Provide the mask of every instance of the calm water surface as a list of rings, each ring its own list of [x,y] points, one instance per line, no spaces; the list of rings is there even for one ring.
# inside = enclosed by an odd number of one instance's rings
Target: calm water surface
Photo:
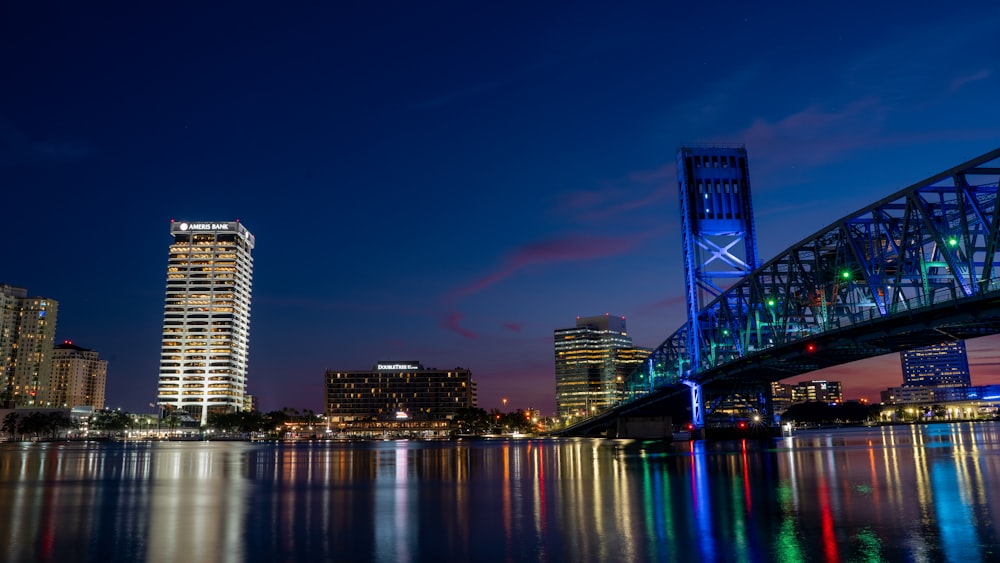
[[[541,561],[1000,561],[1000,424],[983,423],[891,427],[806,433],[765,442],[702,442],[663,444],[616,440],[481,440],[450,442],[407,442],[260,444],[229,442],[147,443],[8,443],[0,446],[0,531],[9,561]]]

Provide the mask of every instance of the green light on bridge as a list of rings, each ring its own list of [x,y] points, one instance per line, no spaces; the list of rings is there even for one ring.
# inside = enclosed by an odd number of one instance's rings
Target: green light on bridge
[[[773,298],[767,300],[767,306],[772,307],[774,307],[776,303],[776,302]]]
[[[850,271],[849,270],[845,270],[841,272],[841,277],[846,280],[850,280],[852,276]]]
[[[951,236],[948,240],[948,246],[953,247],[957,246],[958,242],[957,238]]]

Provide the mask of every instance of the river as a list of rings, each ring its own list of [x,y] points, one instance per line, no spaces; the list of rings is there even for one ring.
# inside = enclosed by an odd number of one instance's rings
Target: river
[[[765,441],[685,442],[668,444],[625,440],[535,439],[335,443],[153,442],[117,443],[82,442],[6,443],[0,445],[0,529],[7,561],[378,561],[383,562],[490,561],[951,561],[967,563],[1000,559],[1000,423],[962,423],[810,431]]]

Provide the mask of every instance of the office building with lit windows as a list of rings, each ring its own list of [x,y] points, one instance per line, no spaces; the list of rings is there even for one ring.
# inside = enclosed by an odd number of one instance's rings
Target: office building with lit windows
[[[60,408],[91,407],[95,410],[104,409],[106,381],[108,362],[99,358],[98,352],[75,345],[69,340],[54,347],[52,358],[51,390],[49,396],[49,406]]]
[[[54,300],[42,297],[29,297],[26,289],[0,284],[0,375],[4,384],[3,395],[4,406],[48,406],[52,364],[52,355],[58,309],[58,303]]]
[[[634,346],[626,330],[625,318],[606,314],[602,316],[577,317],[575,327],[554,330],[554,342],[557,416],[564,419],[572,417],[590,416],[615,405],[621,401],[624,388],[624,380],[650,353],[651,349]]]
[[[233,412],[244,408],[246,394],[251,292],[253,264],[251,253],[256,239],[240,222],[172,222],[169,229],[173,239],[169,252],[157,402],[167,412],[181,410],[205,425],[210,412]]]
[[[904,387],[922,387],[926,386],[947,387],[971,387],[971,378],[966,349],[964,341],[958,340],[902,352],[900,354],[902,367]]]
[[[441,420],[452,416],[461,410],[477,406],[476,386],[469,369],[459,368],[445,370],[426,368],[417,361],[378,361],[371,370],[359,371],[345,371],[329,370],[325,371],[326,397],[326,413],[331,423],[351,422],[369,420]]]

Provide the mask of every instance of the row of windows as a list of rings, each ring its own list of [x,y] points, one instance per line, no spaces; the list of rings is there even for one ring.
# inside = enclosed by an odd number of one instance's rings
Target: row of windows
[[[240,394],[236,392],[216,391],[210,391],[206,397],[202,392],[190,391],[179,393],[187,397],[203,397],[209,401],[228,401],[227,397],[234,397],[241,398]],[[161,391],[158,396],[165,399],[170,400],[179,394],[177,391]],[[184,401],[191,402],[199,402],[195,399],[189,398],[185,398]]]
[[[186,381],[196,382],[200,381],[223,381],[235,382],[239,383],[243,379],[234,376],[220,375],[213,375],[206,378],[198,376],[187,376],[182,379]],[[180,381],[181,377],[176,377],[161,375],[159,379],[161,382],[166,381]]]
[[[162,389],[175,389],[179,387],[182,387],[186,389],[195,388],[201,389],[206,387],[204,384],[196,384],[186,383],[182,385],[174,383],[162,383],[158,386]],[[214,383],[206,386],[211,389],[228,389],[232,390],[240,388],[237,386],[232,384],[218,383]]]
[[[184,369],[183,374],[185,379],[191,379],[191,376],[202,375],[208,372],[203,369]],[[168,375],[172,374],[177,375],[181,375],[181,371],[177,369],[163,368],[161,366],[160,373],[164,375]],[[233,374],[237,373],[233,369],[227,368],[218,368],[211,371],[211,373],[218,373]]]

